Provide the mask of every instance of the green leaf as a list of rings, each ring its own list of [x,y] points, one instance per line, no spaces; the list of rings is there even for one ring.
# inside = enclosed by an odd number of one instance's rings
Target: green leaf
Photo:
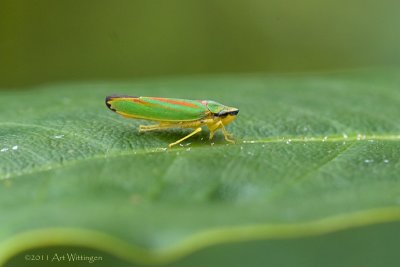
[[[54,247],[84,247],[105,253],[129,264],[178,264],[182,259],[187,265],[200,266],[214,252],[223,255],[218,258],[222,263],[232,255],[224,253],[231,246],[239,246],[229,251],[264,251],[266,241],[271,251],[279,250],[279,240],[284,239],[291,245],[305,238],[333,233],[339,230],[386,222],[397,222],[400,218],[400,191],[399,178],[400,156],[400,72],[396,70],[360,71],[325,74],[281,75],[248,75],[192,77],[119,83],[90,83],[45,85],[20,91],[0,90],[0,215],[0,264],[20,255],[24,250]],[[237,140],[236,144],[227,144],[220,133],[210,142],[206,131],[184,142],[181,146],[166,151],[167,145],[183,136],[187,130],[178,130],[138,133],[137,126],[145,122],[123,118],[105,108],[104,97],[113,93],[196,99],[210,99],[241,109],[238,118],[227,127]],[[235,263],[243,267],[249,259],[239,258]],[[195,256],[202,251],[208,251],[203,258]],[[262,252],[253,256],[262,258]],[[288,253],[296,251],[294,245]]]

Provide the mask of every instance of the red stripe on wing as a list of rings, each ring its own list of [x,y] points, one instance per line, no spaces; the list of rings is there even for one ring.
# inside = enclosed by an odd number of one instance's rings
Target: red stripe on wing
[[[196,108],[200,108],[198,106],[192,103],[185,102],[181,101],[178,101],[170,99],[162,98],[153,97],[151,98],[159,101],[168,103],[173,104],[180,105],[188,107]]]

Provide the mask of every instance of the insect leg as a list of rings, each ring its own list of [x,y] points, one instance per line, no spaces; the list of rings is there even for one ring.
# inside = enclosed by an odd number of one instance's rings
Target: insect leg
[[[210,130],[210,134],[209,139],[211,140],[213,138],[215,131],[216,130]]]
[[[199,127],[197,128],[192,132],[186,136],[182,138],[177,141],[170,144],[169,145],[170,148],[175,145],[178,144],[188,138],[194,135],[202,130],[202,129],[203,128]]]
[[[236,143],[235,142],[232,138],[231,140],[232,136],[232,135],[226,131],[226,130],[223,124],[222,123],[221,121],[221,129],[224,135],[225,140],[232,143]]]
[[[171,124],[156,124],[154,125],[140,125],[139,128],[139,132],[143,132],[157,130],[168,128],[175,127],[177,127]]]
[[[212,139],[214,135],[214,133],[217,129],[221,128],[222,131],[224,135],[225,140],[232,143],[235,143],[233,139],[232,138],[231,134],[228,133],[223,124],[222,121],[219,121],[210,127],[210,139]]]
[[[214,136],[215,132],[217,131],[221,124],[221,121],[216,122],[214,121],[213,121],[207,124],[208,129],[209,127],[210,134],[209,139],[211,140]]]

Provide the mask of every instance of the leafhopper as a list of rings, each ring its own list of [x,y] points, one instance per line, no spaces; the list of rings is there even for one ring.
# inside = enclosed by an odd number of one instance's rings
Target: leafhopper
[[[202,127],[206,126],[210,132],[209,138],[212,139],[216,131],[221,129],[226,141],[233,143],[235,142],[225,128],[225,126],[235,119],[240,109],[229,107],[214,101],[208,100],[191,100],[170,98],[150,97],[116,96],[107,96],[105,101],[108,108],[126,118],[140,119],[158,122],[157,124],[149,125],[139,125],[139,132],[144,132],[163,129],[174,128],[191,128],[194,130],[184,137],[168,145],[171,147],[180,143],[190,137],[202,131]]]

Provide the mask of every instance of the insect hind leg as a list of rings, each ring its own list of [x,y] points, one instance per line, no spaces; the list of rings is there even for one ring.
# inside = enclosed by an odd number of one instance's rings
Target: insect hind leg
[[[169,148],[170,148],[175,145],[180,143],[186,139],[202,131],[202,129],[203,128],[199,127],[197,128],[192,132],[184,137],[178,140],[177,141],[170,144],[169,143]]]
[[[174,125],[170,124],[157,124],[153,125],[140,125],[139,128],[139,132],[144,132],[158,130],[174,127],[175,127]]]

